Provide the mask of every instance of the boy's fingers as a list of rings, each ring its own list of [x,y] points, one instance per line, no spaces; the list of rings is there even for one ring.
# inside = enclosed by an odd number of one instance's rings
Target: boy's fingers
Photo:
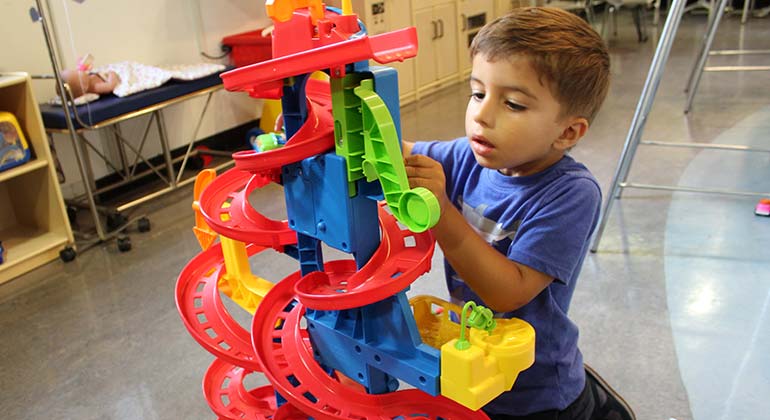
[[[430,158],[426,156],[422,155],[410,155],[405,158],[405,164],[413,166],[432,166],[438,163]]]
[[[428,179],[437,177],[439,175],[435,169],[430,167],[411,166],[407,165],[405,168],[407,177],[411,178],[415,177],[419,177]]]

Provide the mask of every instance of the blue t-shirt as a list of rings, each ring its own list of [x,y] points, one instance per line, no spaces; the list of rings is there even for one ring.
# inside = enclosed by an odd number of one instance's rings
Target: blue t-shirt
[[[514,311],[496,315],[500,317],[517,317],[530,323],[536,331],[536,353],[534,365],[520,374],[512,390],[501,395],[484,407],[485,411],[497,414],[524,415],[546,410],[563,410],[579,396],[585,383],[582,355],[578,348],[578,327],[566,316],[577,280],[600,211],[601,195],[598,183],[586,167],[567,156],[542,172],[528,176],[510,177],[478,165],[465,137],[451,141],[417,142],[412,153],[426,155],[441,163],[446,175],[446,191],[449,199],[463,214],[465,218],[487,242],[510,259],[553,277],[554,281],[528,304]],[[462,280],[445,260],[446,283],[453,301],[460,304],[472,300],[481,305],[486,305]]]

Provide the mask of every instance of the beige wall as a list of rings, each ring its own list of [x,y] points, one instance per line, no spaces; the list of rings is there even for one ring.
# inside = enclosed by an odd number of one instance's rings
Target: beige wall
[[[264,2],[260,0],[87,0],[81,4],[71,0],[42,0],[44,5],[49,1],[64,66],[73,67],[77,57],[89,52],[95,57],[94,65],[129,60],[151,65],[188,64],[203,62],[217,62],[226,63],[226,59],[210,61],[199,54],[201,48],[210,55],[219,55],[220,40],[225,36],[266,26],[269,22],[264,10]],[[53,74],[41,25],[30,20],[29,9],[36,4],[34,0],[0,0],[0,14],[4,23],[0,26],[0,71],[24,71],[33,74]],[[221,91],[215,94],[197,137],[202,138],[257,118],[262,104],[244,94]],[[182,146],[189,141],[204,103],[204,99],[194,99],[168,109],[164,114],[172,148]],[[55,146],[67,178],[63,191],[67,197],[82,189],[73,152],[67,136],[55,135]],[[54,82],[50,80],[36,80],[33,84],[35,95],[39,102],[48,101],[54,94]],[[125,136],[141,137],[147,118],[141,117],[121,125]],[[111,143],[107,135],[92,133],[87,136],[105,153],[111,153]],[[152,133],[145,147],[151,156],[160,153],[156,134]],[[110,172],[105,165],[93,159],[94,171],[97,178]]]

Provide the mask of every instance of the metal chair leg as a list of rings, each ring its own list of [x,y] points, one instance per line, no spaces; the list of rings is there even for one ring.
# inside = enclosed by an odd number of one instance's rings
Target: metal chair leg
[[[590,249],[593,253],[597,251],[613,203],[627,177],[646,122],[648,118],[658,88],[662,78],[662,74],[681,20],[686,0],[675,0],[666,21],[659,41],[635,112],[613,180],[604,205]]]
[[[717,29],[723,15],[727,0],[720,0],[713,16],[709,22],[700,53],[691,72],[685,92],[688,94],[684,111],[687,114],[691,109],[692,103],[700,81]]]

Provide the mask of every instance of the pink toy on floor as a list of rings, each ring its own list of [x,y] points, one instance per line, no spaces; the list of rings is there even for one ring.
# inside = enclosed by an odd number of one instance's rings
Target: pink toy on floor
[[[764,216],[770,216],[770,199],[763,199],[765,198],[761,199],[760,200],[756,206],[755,210],[755,214],[757,215]]]

